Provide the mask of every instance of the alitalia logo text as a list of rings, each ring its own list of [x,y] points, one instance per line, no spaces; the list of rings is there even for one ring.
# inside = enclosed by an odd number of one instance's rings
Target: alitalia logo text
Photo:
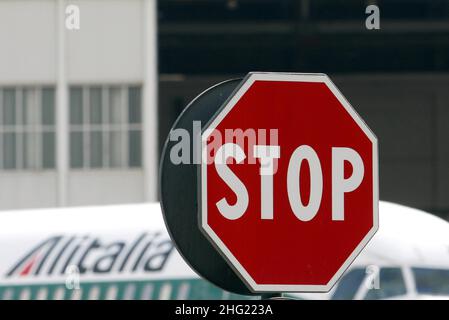
[[[45,239],[23,255],[7,273],[6,277],[20,277],[46,275],[63,275],[69,266],[76,266],[81,274],[100,274],[112,272],[124,273],[151,272],[157,272],[162,270],[175,247],[167,236],[158,232],[152,233],[144,232],[131,241],[109,241],[90,235],[56,235]]]

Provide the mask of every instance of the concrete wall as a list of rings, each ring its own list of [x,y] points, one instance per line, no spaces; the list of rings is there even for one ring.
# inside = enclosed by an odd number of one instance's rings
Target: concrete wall
[[[66,31],[67,39],[67,73],[68,81],[72,83],[89,83],[142,82],[144,66],[143,47],[143,1],[137,0],[129,0],[125,1],[117,0],[84,0],[80,1],[70,1],[70,4],[75,4],[80,7],[82,28],[76,31]]]
[[[0,1],[0,44],[1,48],[0,53],[0,84],[13,84],[54,83],[56,79],[56,1],[49,0],[23,1],[10,1]]]
[[[22,170],[0,171],[0,209],[6,209],[114,203],[152,201],[156,199],[156,174],[157,170],[156,123],[157,68],[156,59],[156,0],[8,0],[0,2],[0,86],[52,85],[56,88],[57,164],[55,170]],[[80,85],[138,84],[142,89],[142,155],[142,168],[95,170],[70,170],[68,163],[69,158],[68,135],[68,88],[73,84]],[[78,31],[65,29],[65,9],[68,4],[79,6],[81,27]]]

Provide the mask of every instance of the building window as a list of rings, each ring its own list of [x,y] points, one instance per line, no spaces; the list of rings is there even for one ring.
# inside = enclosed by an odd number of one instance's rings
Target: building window
[[[368,291],[364,299],[367,300],[374,300],[385,299],[402,296],[406,294],[407,290],[405,282],[401,268],[389,267],[385,267],[380,269],[379,275],[379,288],[373,288]]]
[[[0,169],[5,170],[34,169],[55,169],[55,91],[54,87],[0,87]]]
[[[141,90],[140,86],[71,86],[70,91],[70,168],[114,168],[141,167],[142,149],[142,130],[141,125],[142,121]]]
[[[347,300],[354,299],[357,292],[359,288],[362,284],[366,276],[366,270],[363,268],[355,268],[350,270],[344,274],[337,284],[336,288],[332,296],[332,300]]]

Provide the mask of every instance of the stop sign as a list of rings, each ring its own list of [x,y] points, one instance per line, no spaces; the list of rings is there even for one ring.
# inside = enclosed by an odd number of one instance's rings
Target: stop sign
[[[356,257],[378,229],[378,165],[377,140],[375,136],[327,76],[323,74],[250,73],[201,132],[202,156],[200,168],[199,219],[200,229],[240,277],[253,292],[308,291],[328,291]]]

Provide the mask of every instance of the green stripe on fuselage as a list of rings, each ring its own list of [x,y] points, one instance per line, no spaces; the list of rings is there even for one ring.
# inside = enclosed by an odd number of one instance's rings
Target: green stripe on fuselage
[[[0,300],[11,299],[28,299],[32,300],[41,299],[46,299],[50,300],[59,299],[67,300],[74,299],[79,299],[83,300],[94,299],[102,300],[109,299],[117,300],[130,299],[147,300],[170,299],[256,299],[260,297],[254,296],[247,296],[239,295],[224,291],[213,285],[201,279],[171,279],[169,280],[141,281],[101,281],[95,282],[89,281],[82,281],[79,285],[79,289],[67,289],[64,283],[52,284],[38,284],[0,285]]]

